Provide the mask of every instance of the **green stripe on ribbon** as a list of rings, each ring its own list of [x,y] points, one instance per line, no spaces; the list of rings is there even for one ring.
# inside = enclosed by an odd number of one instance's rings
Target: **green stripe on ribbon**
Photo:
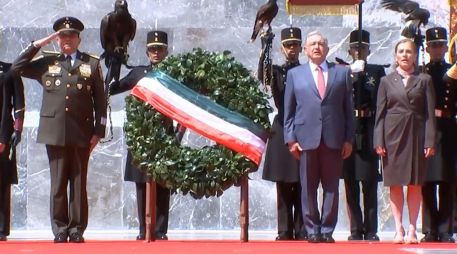
[[[268,136],[267,132],[260,126],[252,121],[252,120],[239,113],[226,108],[218,104],[204,95],[199,94],[193,90],[183,84],[177,80],[160,71],[156,70],[147,74],[146,78],[156,79],[158,81],[165,87],[181,97],[194,104],[200,108],[232,124],[237,126],[248,130],[260,138],[264,141],[266,141]]]

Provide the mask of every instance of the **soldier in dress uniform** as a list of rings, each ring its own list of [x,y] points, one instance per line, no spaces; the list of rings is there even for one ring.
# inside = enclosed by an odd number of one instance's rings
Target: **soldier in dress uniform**
[[[87,170],[90,153],[105,134],[106,122],[106,97],[104,93],[103,78],[98,58],[79,51],[78,48],[81,41],[79,34],[84,28],[83,22],[73,17],[62,17],[55,21],[53,27],[55,33],[31,43],[19,56],[13,63],[12,69],[15,73],[25,77],[37,80],[43,86],[43,94],[37,138],[37,143],[45,143],[50,166],[51,184],[50,207],[52,229],[55,243],[71,242],[80,243],[84,242],[83,234],[87,226],[88,220],[88,206],[86,186],[87,180]],[[43,52],[38,58],[32,59],[41,49],[55,39],[60,48],[60,52]],[[66,192],[69,185],[69,197]]]
[[[353,85],[353,95],[356,132],[355,133],[354,151],[351,156],[344,161],[343,176],[345,184],[347,207],[349,215],[351,233],[347,240],[356,240],[379,241],[377,233],[377,226],[378,222],[377,217],[377,190],[378,182],[382,179],[378,169],[378,157],[372,148],[373,146],[373,132],[375,119],[376,101],[377,92],[381,77],[385,76],[384,66],[372,64],[365,64],[370,53],[370,33],[362,29],[362,40],[359,45],[358,36],[359,30],[350,32],[349,53],[353,59],[351,66],[354,80]],[[360,183],[362,187],[363,199],[363,213],[360,202]]]
[[[299,54],[302,49],[301,44],[302,40],[301,35],[301,29],[294,27],[286,28],[281,31],[281,50],[285,58],[285,63],[282,65],[272,65],[272,74],[271,89],[275,105],[278,111],[274,119],[269,140],[267,145],[262,178],[271,181],[276,182],[277,196],[277,201],[278,235],[275,240],[307,240],[307,235],[303,221],[301,202],[301,191],[298,166],[298,162],[292,155],[285,144],[283,133],[284,105],[284,95],[286,82],[286,78],[288,70],[299,65]],[[263,80],[264,61],[264,56],[262,55],[259,62],[258,69],[258,76],[259,80]],[[261,39],[264,40],[264,35]]]
[[[18,184],[15,147],[20,142],[23,124],[25,107],[24,100],[24,90],[22,80],[17,76],[12,75],[9,71],[11,64],[0,62],[0,107],[1,111],[0,120],[0,241],[6,241],[10,231],[11,205],[11,184]]]
[[[117,82],[113,82],[110,87],[110,94],[115,95],[130,90],[149,72],[153,71],[159,63],[163,61],[168,54],[168,38],[167,33],[160,31],[150,31],[147,35],[146,53],[149,59],[150,64],[146,66],[138,66],[134,68],[123,78]],[[148,180],[147,174],[136,167],[132,164],[132,154],[128,150],[125,171],[124,181],[131,181],[136,183],[137,204],[139,223],[139,234],[136,239],[139,240],[145,240],[145,233],[146,225],[145,221],[146,201],[146,183]],[[170,194],[170,190],[158,184],[156,190],[156,226],[155,231],[156,239],[161,240],[167,240],[169,206]],[[170,133],[173,133],[173,122],[170,120],[168,121]]]
[[[436,27],[426,30],[426,50],[430,57],[430,61],[425,67],[426,72],[432,76],[436,98],[435,115],[437,123],[438,137],[435,156],[429,158],[426,181],[422,188],[423,203],[422,210],[422,232],[426,235],[420,240],[423,242],[456,242],[452,236],[452,221],[453,201],[454,193],[453,188],[455,181],[455,168],[457,148],[457,125],[455,121],[457,94],[457,84],[456,80],[447,82],[443,81],[443,77],[451,66],[444,58],[447,51],[447,32],[445,28],[439,27]]]

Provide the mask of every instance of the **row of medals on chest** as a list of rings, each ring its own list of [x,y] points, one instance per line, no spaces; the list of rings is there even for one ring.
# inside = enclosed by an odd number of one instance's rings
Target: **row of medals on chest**
[[[78,69],[81,76],[82,77],[86,80],[91,76],[91,68],[89,64],[81,64]],[[62,67],[60,66],[58,61],[55,61],[54,65],[52,65],[48,66],[48,73],[53,77],[57,76],[55,75],[60,75],[62,71]],[[61,81],[62,80],[58,79],[55,82],[55,86],[59,86],[61,85]],[[49,79],[45,83],[46,87],[50,87],[52,83]],[[83,88],[83,84],[79,83],[75,86],[80,90]],[[91,91],[91,86],[87,84],[87,91]],[[67,88],[69,88],[71,84],[67,84]],[[68,76],[72,76],[72,75],[69,71]]]

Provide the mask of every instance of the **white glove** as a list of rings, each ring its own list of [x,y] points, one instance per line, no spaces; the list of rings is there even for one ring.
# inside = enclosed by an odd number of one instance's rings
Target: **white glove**
[[[363,60],[358,60],[354,61],[350,66],[352,73],[356,73],[361,72],[364,70],[365,65],[365,61]]]

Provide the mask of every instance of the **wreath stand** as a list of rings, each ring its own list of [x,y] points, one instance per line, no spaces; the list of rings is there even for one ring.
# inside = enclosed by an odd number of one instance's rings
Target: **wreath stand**
[[[155,234],[156,214],[156,182],[151,179],[146,183],[146,209],[145,216],[146,228],[145,241],[150,242],[156,240]],[[249,211],[248,208],[249,201],[248,194],[248,178],[246,175],[241,177],[240,194],[240,227],[241,231],[240,236],[240,242],[248,242]]]

